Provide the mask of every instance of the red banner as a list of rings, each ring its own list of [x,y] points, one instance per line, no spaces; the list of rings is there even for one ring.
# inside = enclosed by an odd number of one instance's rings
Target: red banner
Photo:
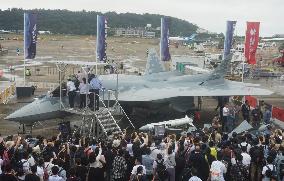
[[[257,98],[256,98],[252,96],[245,96],[245,100],[248,100],[250,106],[254,108],[258,105],[258,101]]]
[[[259,40],[259,30],[260,22],[247,22],[247,26],[245,42],[245,57],[248,63],[251,64],[256,64],[256,52]]]
[[[283,108],[273,107],[272,112],[272,118],[275,118],[281,121],[284,121],[284,109]]]

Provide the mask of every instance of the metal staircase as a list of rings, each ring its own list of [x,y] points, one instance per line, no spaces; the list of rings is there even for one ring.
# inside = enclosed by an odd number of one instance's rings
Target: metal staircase
[[[130,124],[130,125],[134,130],[135,128],[131,121],[117,100],[115,98],[114,103],[111,107],[109,103],[110,98],[109,94],[107,102],[106,106],[105,101],[102,97],[99,96],[99,100],[100,104],[99,110],[93,111],[88,108],[80,109],[71,109],[65,108],[64,103],[62,107],[63,107],[64,111],[74,114],[81,115],[83,116],[83,117],[81,121],[80,132],[82,134],[87,134],[90,136],[95,135],[96,137],[100,137],[104,136],[109,137],[116,134],[121,133],[122,133],[122,129],[121,128],[118,124],[123,118],[126,118]],[[107,92],[112,95],[114,95],[112,90]],[[120,119],[115,119],[114,116],[118,118]]]
[[[99,124],[102,130],[106,136],[113,134],[113,135],[117,133],[121,133],[122,132],[121,129],[112,115],[108,108],[106,108],[102,107],[101,109],[100,107],[100,111],[96,111],[95,114],[97,121]]]

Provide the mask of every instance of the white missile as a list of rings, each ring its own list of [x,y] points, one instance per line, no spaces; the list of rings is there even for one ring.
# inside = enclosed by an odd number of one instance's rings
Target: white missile
[[[183,118],[172,120],[166,121],[155,123],[148,124],[143,126],[138,129],[141,131],[149,131],[154,130],[154,126],[159,125],[165,125],[165,128],[174,127],[176,127],[188,124],[189,125],[193,127],[196,127],[193,124],[193,120],[186,115],[185,118]]]

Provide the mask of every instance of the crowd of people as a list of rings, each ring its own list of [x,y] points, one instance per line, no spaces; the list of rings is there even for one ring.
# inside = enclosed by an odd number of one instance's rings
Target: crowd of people
[[[67,140],[60,134],[56,137],[46,138],[39,136],[35,139],[25,138],[18,136],[3,138],[0,139],[0,163],[1,167],[0,172],[0,181],[18,181],[23,180],[30,181],[34,181],[38,180],[43,181],[105,181],[113,180],[118,181],[146,181],[165,180],[172,181],[177,180],[198,181],[203,180],[220,181],[224,180],[241,181],[249,180],[252,181],[282,179],[284,168],[284,152],[283,134],[282,130],[268,126],[268,130],[258,135],[248,133],[244,133],[240,135],[234,133],[230,136],[214,128],[201,130],[181,136],[174,135],[154,136],[150,134],[133,132],[129,134],[125,131],[110,138],[100,139],[85,137],[81,135],[77,134],[73,139]]]
[[[156,135],[151,132],[147,133],[124,130],[122,133],[103,138],[87,137],[77,132],[71,136],[66,132],[60,130],[58,135],[50,138],[39,136],[35,138],[15,136],[0,137],[0,181],[100,181],[192,181],[261,181],[284,180],[284,132],[269,124],[271,116],[269,108],[261,105],[251,110],[247,100],[240,106],[226,104],[220,108],[220,112],[213,119],[211,128],[206,128],[180,135],[170,134]],[[244,121],[252,122],[256,126],[262,121],[268,125],[264,131],[251,133],[245,132],[238,134],[234,132],[229,134],[234,126],[234,121],[240,112]],[[73,91],[69,89],[69,94]]]

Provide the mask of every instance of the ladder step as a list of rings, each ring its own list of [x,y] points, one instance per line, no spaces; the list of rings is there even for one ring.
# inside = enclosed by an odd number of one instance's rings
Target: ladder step
[[[117,127],[114,127],[110,128],[105,128],[106,133],[107,132],[111,131],[111,132],[115,131],[119,131],[119,128]]]
[[[112,135],[118,134],[122,132],[120,131],[119,131],[112,132]]]
[[[99,119],[100,123],[103,124],[109,124],[114,123],[114,121],[110,119]]]
[[[110,116],[106,116],[98,115],[97,118],[103,120],[104,119],[108,119],[112,117]]]
[[[114,123],[109,123],[111,124],[104,124],[102,125],[106,128],[114,127],[116,127],[118,126]]]

